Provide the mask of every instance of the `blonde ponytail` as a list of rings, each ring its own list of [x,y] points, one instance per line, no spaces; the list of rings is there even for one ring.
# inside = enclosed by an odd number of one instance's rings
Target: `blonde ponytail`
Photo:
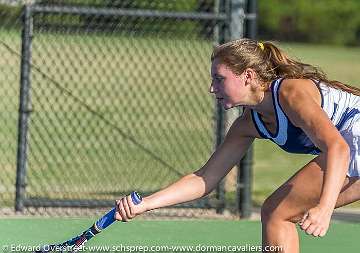
[[[211,58],[213,61],[216,57],[222,63],[226,64],[235,74],[240,74],[247,68],[251,68],[255,70],[262,81],[269,82],[278,78],[299,79],[311,79],[320,81],[332,87],[360,96],[360,89],[349,85],[344,84],[338,81],[329,80],[324,72],[320,68],[291,59],[285,52],[271,42],[259,42],[249,39],[239,39],[218,46],[214,48]]]

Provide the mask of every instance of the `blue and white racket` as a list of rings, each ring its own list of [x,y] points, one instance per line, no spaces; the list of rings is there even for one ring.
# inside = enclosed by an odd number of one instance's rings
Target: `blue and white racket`
[[[75,252],[79,250],[83,249],[84,244],[91,239],[96,235],[109,226],[115,221],[115,216],[116,208],[112,208],[109,212],[99,219],[88,229],[79,235],[69,240],[59,244],[45,245],[39,250],[34,252],[36,253],[59,252]],[[132,202],[136,205],[140,204],[143,198],[136,192],[132,192],[131,195]]]

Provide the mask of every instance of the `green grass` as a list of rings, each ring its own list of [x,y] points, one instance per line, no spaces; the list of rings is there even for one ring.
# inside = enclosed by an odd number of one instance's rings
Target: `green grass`
[[[87,246],[93,249],[97,246],[113,247],[128,246],[189,246],[195,247],[199,245],[205,246],[236,246],[240,247],[259,246],[261,243],[261,226],[259,222],[255,221],[239,221],[199,220],[177,221],[146,221],[138,220],[133,222],[116,224],[110,227],[101,234],[88,243]],[[9,246],[13,245],[34,246],[51,243],[62,242],[77,234],[82,230],[86,229],[92,223],[93,219],[64,219],[56,218],[50,219],[29,218],[25,219],[0,219],[0,244]],[[317,252],[336,253],[341,251],[346,252],[355,252],[358,248],[355,242],[360,228],[360,224],[337,223],[333,223],[330,228],[327,234],[324,238],[315,238],[308,236],[300,230],[300,245],[302,252]]]
[[[356,70],[360,68],[359,56],[360,56],[360,47],[347,47],[335,46],[319,45],[297,44],[288,44],[284,43],[283,48],[292,56],[300,60],[314,65],[319,67],[325,71],[330,79],[338,80],[351,85],[360,87],[360,72]]]
[[[28,196],[59,198],[102,198],[113,199],[121,193],[136,189],[140,191],[153,191],[174,181],[181,175],[197,169],[205,162],[212,151],[214,142],[213,99],[208,93],[209,78],[209,58],[212,46],[210,42],[193,39],[177,39],[162,38],[85,35],[36,34],[33,40],[32,60],[41,72],[32,69],[32,102],[34,111],[31,116],[29,137]],[[2,144],[0,166],[3,172],[0,177],[1,204],[9,205],[13,202],[16,167],[16,154],[19,84],[19,57],[0,44],[1,83],[5,86],[0,89],[0,139]],[[261,204],[266,197],[312,157],[286,154],[269,142],[257,141],[255,147],[253,196],[256,204]],[[284,48],[301,60],[320,66],[333,78],[355,85],[360,84],[359,65],[360,49],[296,44],[283,44]],[[0,31],[0,38],[16,52],[20,52],[20,35],[12,31]],[[82,103],[91,107],[100,117],[90,112]],[[132,137],[139,143],[134,144]]]

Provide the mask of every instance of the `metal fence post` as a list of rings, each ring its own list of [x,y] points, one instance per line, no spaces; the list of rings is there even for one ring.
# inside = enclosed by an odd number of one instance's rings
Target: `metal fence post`
[[[231,0],[231,15],[230,32],[230,36],[232,40],[242,38],[244,35],[245,9],[244,11],[245,5],[245,1],[247,0]]]
[[[244,37],[245,9],[245,0],[231,0],[231,18],[230,29],[231,39],[238,39]],[[244,177],[243,171],[244,167],[242,161],[247,158],[247,153],[244,158],[240,162],[237,167],[236,195],[237,193],[236,201],[238,211],[243,219],[243,212],[242,208],[244,203],[248,198],[247,193],[243,191],[243,186],[245,185],[243,181],[248,179]],[[233,118],[238,116],[242,113],[242,109],[239,109],[237,115],[233,115]],[[244,197],[244,193],[246,194]]]
[[[252,187],[252,171],[253,149],[253,145],[249,147],[249,148],[245,156],[241,160],[239,166],[238,174],[237,179],[237,203],[239,214],[241,218],[248,218],[251,216],[252,208],[252,195],[251,191]]]
[[[218,24],[216,36],[217,44],[222,44],[229,41],[230,32],[229,27],[230,22],[231,18],[230,7],[230,0],[220,0],[215,2],[217,6],[216,11],[220,13],[226,13],[227,18],[226,22]],[[221,104],[217,100],[215,112],[216,114],[216,127],[215,132],[216,136],[215,141],[215,149],[223,142],[225,135],[226,129],[225,131],[226,114]],[[224,180],[221,180],[218,185],[216,189],[216,198],[218,201],[216,207],[216,211],[218,214],[222,214],[224,210],[225,206],[225,184]]]
[[[256,39],[257,35],[257,0],[247,0],[247,5],[246,7],[247,11],[245,23],[246,27],[245,31],[245,35],[247,38]]]
[[[245,155],[241,160],[239,166],[237,180],[237,203],[238,211],[242,219],[243,218],[248,218],[251,216],[252,208],[252,172],[253,148],[252,144]],[[256,10],[257,12],[256,0],[245,0],[237,0],[246,4],[246,17],[244,13],[245,21],[245,28],[244,32],[245,37],[250,38],[256,38]]]
[[[30,79],[31,47],[32,31],[32,22],[31,5],[25,5],[23,8],[22,19],[23,23],[22,36],[22,43],[21,66],[20,89],[19,114],[18,125],[18,137],[17,160],[16,189],[15,211],[23,211],[24,205],[26,181],[27,150],[28,125],[29,115],[31,111],[30,92],[30,88],[31,84]]]

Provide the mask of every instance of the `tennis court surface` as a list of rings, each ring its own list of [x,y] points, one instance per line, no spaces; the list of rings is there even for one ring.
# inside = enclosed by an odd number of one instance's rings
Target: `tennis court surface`
[[[228,252],[257,252],[250,249],[260,245],[261,237],[261,225],[259,221],[181,220],[158,221],[152,220],[138,220],[126,223],[118,222],[104,231],[87,244],[83,252],[192,252],[225,252],[225,246]],[[24,252],[32,247],[42,244],[55,243],[63,241],[75,235],[90,226],[95,219],[89,218],[9,218],[0,220],[0,239],[2,252]],[[360,224],[333,221],[328,234],[323,238],[312,238],[301,232],[301,252],[324,252],[329,253],[334,252],[358,252],[358,246],[355,242],[359,239],[360,229]]]

